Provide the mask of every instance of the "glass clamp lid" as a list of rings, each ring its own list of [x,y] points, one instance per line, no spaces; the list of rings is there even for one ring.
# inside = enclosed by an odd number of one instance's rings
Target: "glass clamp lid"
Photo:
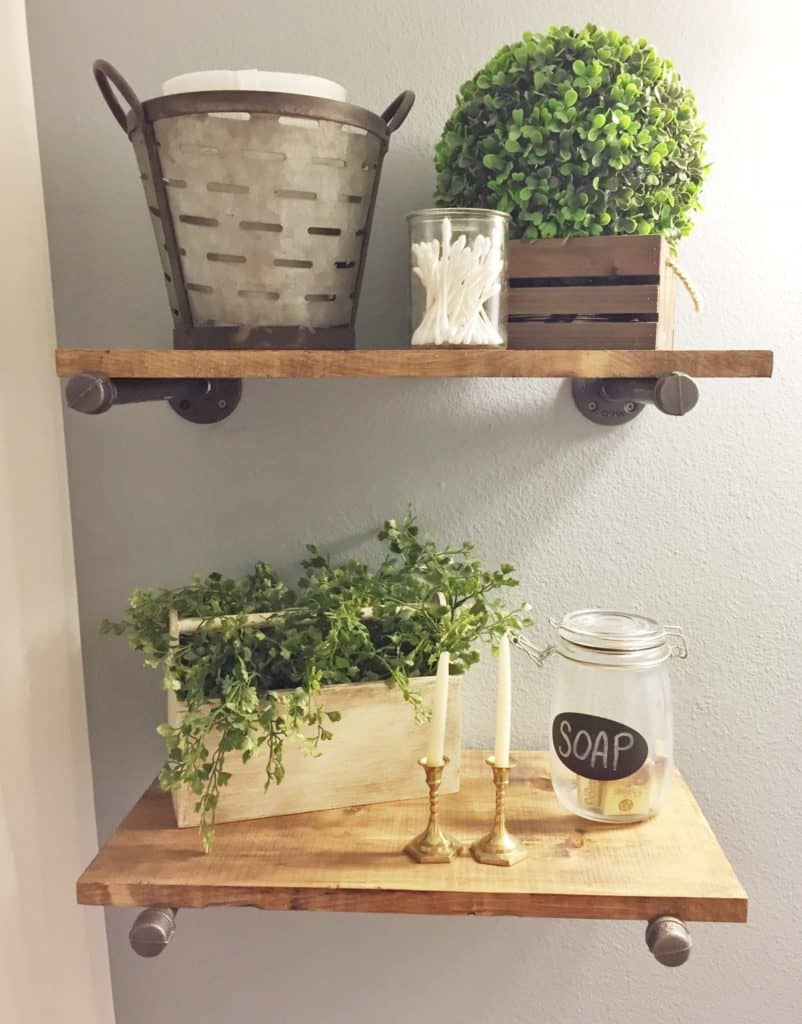
[[[654,653],[664,649],[666,656],[674,654],[683,658],[688,656],[685,639],[681,629],[675,626],[664,626],[655,620],[636,613],[598,609],[587,609],[566,614],[560,623],[554,623],[562,644],[608,654],[631,655]]]
[[[654,620],[634,613],[593,609],[587,609],[566,614],[557,627],[560,638],[572,644],[601,651],[631,653],[661,646],[667,641],[664,628]]]
[[[558,633],[558,643],[541,648],[521,634],[514,636],[512,641],[541,667],[551,654],[558,653],[572,660],[603,663],[612,659],[619,664],[654,664],[673,656],[685,659],[688,655],[685,637],[681,627],[661,624],[655,620],[637,613],[599,609],[586,609],[565,614],[561,621],[549,619],[551,625]]]

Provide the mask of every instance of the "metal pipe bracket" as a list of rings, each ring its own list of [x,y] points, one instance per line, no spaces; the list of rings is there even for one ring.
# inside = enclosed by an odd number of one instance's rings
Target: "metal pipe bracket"
[[[175,934],[177,909],[152,907],[144,910],[137,916],[129,932],[129,941],[132,949],[140,956],[146,958],[152,958],[160,955],[167,946]]]
[[[691,411],[698,402],[699,392],[695,381],[684,373],[672,372],[659,377],[637,378],[573,379],[572,384],[572,394],[575,405],[581,414],[594,423],[605,426],[614,426],[629,422],[640,414],[646,404],[651,404],[667,415],[681,416]]]
[[[237,379],[208,380],[204,379],[112,378],[101,372],[85,371],[69,379],[66,386],[66,401],[69,408],[90,415],[102,414],[116,405],[131,404],[166,400],[177,414],[190,422],[208,424],[219,422],[229,416],[239,404],[242,392],[242,381]]]

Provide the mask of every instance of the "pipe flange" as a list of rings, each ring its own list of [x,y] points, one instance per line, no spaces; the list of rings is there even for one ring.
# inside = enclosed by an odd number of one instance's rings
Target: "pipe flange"
[[[586,379],[574,378],[572,382],[572,394],[575,405],[581,414],[594,423],[605,426],[615,426],[629,422],[638,416],[644,407],[643,403],[631,400],[625,401],[610,400],[603,391],[603,379]]]
[[[238,379],[218,379],[208,381],[208,387],[204,393],[196,396],[169,399],[169,405],[180,416],[190,422],[200,424],[212,424],[224,420],[236,409],[242,397],[242,382]]]

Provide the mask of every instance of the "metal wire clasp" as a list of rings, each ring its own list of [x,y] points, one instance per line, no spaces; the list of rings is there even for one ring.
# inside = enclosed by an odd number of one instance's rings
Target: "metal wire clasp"
[[[672,656],[684,660],[688,658],[687,640],[681,627],[674,625],[664,625],[663,629],[669,640],[669,647]]]
[[[523,634],[513,634],[511,637],[513,644],[518,647],[539,667],[543,667],[548,658],[558,650],[555,645],[550,644],[543,648],[537,646]]]

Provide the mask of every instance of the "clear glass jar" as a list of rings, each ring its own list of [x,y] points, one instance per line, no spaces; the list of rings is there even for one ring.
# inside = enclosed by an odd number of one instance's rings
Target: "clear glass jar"
[[[463,208],[442,208],[417,211],[408,215],[410,242],[410,272],[411,344],[416,347],[478,347],[505,348],[507,343],[507,265],[506,246],[510,216],[500,211]]]
[[[552,652],[558,655],[551,708],[550,759],[553,789],[561,803],[572,813],[594,821],[622,823],[639,821],[657,814],[669,790],[673,771],[673,719],[668,665],[671,656],[688,656],[682,631],[634,613],[598,610],[570,612],[557,626],[557,644],[541,652],[524,641],[523,645],[542,663]]]

